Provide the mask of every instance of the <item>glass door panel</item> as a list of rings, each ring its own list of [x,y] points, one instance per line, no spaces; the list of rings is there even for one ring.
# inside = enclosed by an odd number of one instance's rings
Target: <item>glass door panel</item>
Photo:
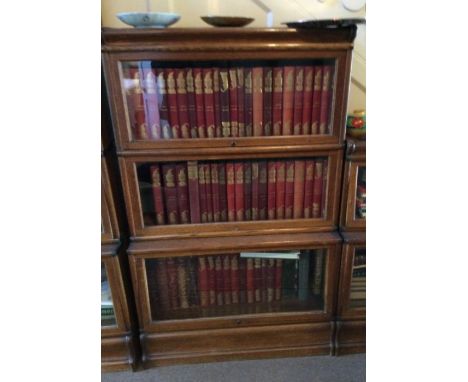
[[[359,166],[357,176],[356,194],[355,217],[357,219],[366,219],[366,166]]]
[[[366,304],[366,248],[355,248],[354,253],[352,268],[350,288],[350,308],[365,308]]]
[[[114,307],[112,299],[111,291],[106,269],[104,263],[101,263],[101,326],[116,326],[116,321]]]

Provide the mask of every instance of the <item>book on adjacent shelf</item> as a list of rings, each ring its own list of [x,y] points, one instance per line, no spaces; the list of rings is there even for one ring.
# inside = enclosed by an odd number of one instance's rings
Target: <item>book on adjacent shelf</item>
[[[172,131],[172,135],[174,139],[179,139],[182,137],[179,122],[178,107],[176,86],[175,75],[175,70],[172,68],[165,70],[166,77],[167,93],[167,98],[169,113],[169,121]]]
[[[283,67],[275,67],[273,70],[273,88],[272,111],[272,120],[273,128],[272,135],[276,136],[280,136],[282,133],[282,127],[283,119],[282,121],[283,101]]]
[[[156,215],[156,221],[159,226],[165,224],[164,204],[162,188],[161,181],[161,177],[159,165],[155,165],[150,167],[152,187],[153,197],[154,206]]]
[[[164,194],[166,213],[168,224],[178,224],[180,219],[179,216],[177,197],[176,180],[176,166],[173,164],[163,164],[162,168],[164,183]]]
[[[214,106],[215,108],[213,85],[213,74],[212,69],[206,68],[202,68],[203,84],[204,107],[205,115],[205,121],[207,136],[209,138],[214,138],[216,135],[216,128],[215,113]]]
[[[294,92],[294,86],[295,70],[294,66],[283,66],[283,104],[282,108],[283,112],[282,129],[282,136],[293,135],[293,120]]]
[[[293,135],[302,135],[302,125],[303,103],[304,77],[304,67],[298,65],[295,69],[294,94],[293,115]]]
[[[314,66],[314,81],[312,95],[312,102],[311,125],[311,134],[314,135],[319,134],[320,114],[321,107],[320,106],[321,102],[322,80],[322,66]]]
[[[262,136],[264,132],[263,129],[263,71],[263,67],[252,67],[252,92],[253,106],[252,104],[253,112],[253,136]]]
[[[263,70],[263,135],[268,136],[273,135],[272,116],[273,88],[272,67],[264,67]]]
[[[185,69],[175,69],[176,85],[176,92],[177,94],[176,99],[177,103],[176,105],[178,112],[178,122],[179,120],[181,138],[186,139],[190,138],[191,135],[190,130],[190,124],[188,106],[188,101],[186,85]]]
[[[197,124],[197,132],[199,138],[205,138],[208,136],[206,127],[205,118],[204,92],[203,85],[203,74],[201,68],[193,68],[194,83],[195,91],[196,118]]]
[[[177,196],[179,215],[180,219],[180,223],[184,224],[188,224],[190,222],[189,205],[188,187],[187,180],[187,174],[186,167],[184,163],[180,163],[176,165],[176,182]]]

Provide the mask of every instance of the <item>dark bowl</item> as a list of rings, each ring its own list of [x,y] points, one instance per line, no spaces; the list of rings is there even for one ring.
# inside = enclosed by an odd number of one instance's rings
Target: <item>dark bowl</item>
[[[201,16],[201,19],[208,24],[212,26],[219,27],[242,27],[247,25],[254,21],[254,18],[243,17],[227,16]]]

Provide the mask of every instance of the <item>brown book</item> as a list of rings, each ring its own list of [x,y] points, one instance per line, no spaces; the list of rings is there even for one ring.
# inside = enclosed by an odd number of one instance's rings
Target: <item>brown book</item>
[[[246,136],[245,123],[245,100],[244,77],[244,71],[242,67],[236,68],[237,74],[237,89],[238,111],[238,136],[242,137]]]
[[[244,217],[246,221],[252,220],[252,165],[251,161],[243,161],[244,173],[244,211]]]
[[[272,112],[273,135],[280,136],[282,131],[282,118],[283,96],[283,67],[275,67],[273,70],[273,89]]]
[[[215,123],[215,137],[222,137],[222,129],[221,106],[220,93],[219,72],[219,68],[214,67],[213,70],[213,91],[214,101]]]
[[[253,97],[252,90],[253,92],[252,79],[252,68],[244,68],[244,83],[245,91],[244,98],[245,128],[245,132],[246,136],[253,136]]]
[[[227,197],[227,205],[228,221],[236,221],[236,215],[235,192],[235,170],[233,162],[227,162],[226,165]]]
[[[255,302],[261,302],[262,300],[262,289],[263,285],[262,274],[262,267],[261,260],[263,260],[259,258],[255,258],[254,261],[254,290]]]
[[[230,263],[231,276],[230,274],[231,280],[231,300],[233,304],[238,304],[239,302],[240,287],[239,270],[239,258],[237,254],[229,255],[231,264]]]
[[[213,198],[212,194],[211,177],[210,164],[206,163],[203,166],[205,178],[205,189],[206,195],[207,217],[207,222],[213,222],[213,211],[212,198]]]
[[[261,296],[262,302],[267,302],[268,300],[267,290],[268,274],[268,259],[263,259],[262,257],[261,262],[261,281],[262,279]]]
[[[285,170],[286,175],[285,178],[285,219],[293,219],[294,197],[294,162],[295,161],[291,160],[286,161]]]
[[[198,290],[197,264],[197,257],[191,257],[187,258],[186,257],[187,273],[188,278],[187,280],[188,302],[191,307],[196,306],[200,306],[200,300]]]
[[[179,308],[178,289],[178,275],[176,263],[173,258],[167,258],[166,261],[167,278],[168,282],[169,298],[171,309],[175,309]]]
[[[200,207],[200,203],[199,199],[200,195],[199,190],[198,167],[197,161],[187,161],[188,185],[189,202],[190,210],[190,219],[191,223],[201,223]]]
[[[295,89],[294,94],[293,117],[293,135],[302,135],[302,124],[303,102],[304,75],[304,68],[301,66],[297,66],[295,69]]]
[[[236,221],[244,221],[244,169],[243,162],[234,162],[235,180],[235,201],[236,217]]]
[[[177,198],[176,179],[176,166],[172,164],[163,164],[162,168],[164,183],[164,193],[166,212],[167,219],[169,224],[179,224],[180,220],[179,215]]]
[[[203,164],[198,164],[198,168],[199,198],[200,209],[201,221],[203,223],[207,223],[208,221],[208,209],[207,205],[208,201],[207,196],[206,185],[205,174]]]
[[[231,136],[230,115],[230,104],[229,81],[229,76],[227,68],[221,68],[219,71],[220,100],[221,110],[221,114],[222,136],[227,137]]]
[[[219,196],[220,220],[221,221],[227,221],[227,200],[226,169],[224,161],[217,164],[218,168]]]
[[[314,67],[309,65],[304,68],[304,84],[303,99],[302,122],[302,134],[306,135],[310,135],[311,129],[311,122],[312,102],[313,80],[314,71]]]
[[[216,297],[217,305],[219,306],[224,304],[224,280],[223,261],[222,256],[218,255],[216,256],[215,257],[215,263],[216,285]]]
[[[165,259],[157,259],[156,274],[156,280],[157,284],[160,307],[164,312],[170,309],[170,301],[169,296],[168,279],[167,274],[166,263]]]
[[[205,117],[205,124],[208,138],[215,138],[215,122],[214,99],[212,70],[208,68],[202,68],[203,84],[204,105]]]
[[[247,265],[246,260],[247,259],[238,257],[239,271],[239,300],[240,304],[244,304],[247,303]]]
[[[312,218],[312,198],[313,190],[314,168],[315,165],[314,160],[305,160],[305,172],[304,195],[304,218]]]
[[[191,137],[190,132],[190,125],[188,107],[188,102],[186,86],[185,71],[184,69],[175,69],[177,95],[176,99],[177,101],[178,119],[180,128],[181,138],[187,139]]]
[[[317,250],[315,251],[314,262],[313,272],[312,285],[312,293],[315,295],[320,295],[322,292],[323,269],[324,255],[324,250]]]
[[[201,68],[193,68],[194,81],[195,89],[196,113],[197,126],[198,136],[200,138],[205,138],[208,136],[207,134],[205,118],[204,92],[203,87],[203,74]]]
[[[197,119],[197,115],[195,93],[195,87],[194,83],[193,72],[191,68],[186,68],[186,84],[188,112],[189,119],[190,133],[191,138],[198,138]]]
[[[270,160],[268,163],[268,174],[267,199],[268,219],[273,221],[276,217],[276,161]]]
[[[175,139],[181,139],[181,132],[179,122],[178,110],[177,97],[175,75],[175,71],[172,67],[171,69],[165,69],[166,76],[167,92],[167,97],[169,113],[169,122],[171,127],[172,133],[172,137]]]
[[[255,301],[255,280],[254,263],[254,259],[250,258],[246,258],[246,289],[247,303],[254,303]]]
[[[223,267],[223,280],[224,300],[224,304],[229,306],[232,302],[231,278],[231,266],[230,255],[224,255],[223,257],[222,255]]]
[[[209,295],[208,274],[207,261],[206,257],[200,256],[202,257],[198,257],[198,276],[199,286],[200,304],[203,308],[209,306]]]
[[[206,256],[207,260],[208,280],[208,288],[209,306],[213,306],[217,304],[216,288],[216,277],[215,260],[213,256]]]
[[[305,168],[305,160],[295,160],[294,175],[294,191],[293,214],[293,219],[303,218],[304,194],[304,182],[305,176],[304,172]]]
[[[267,273],[266,277],[267,283],[267,302],[272,302],[275,298],[275,259],[266,259],[267,265]]]
[[[153,199],[155,210],[156,217],[156,221],[158,225],[165,225],[164,206],[163,196],[161,182],[161,177],[159,165],[154,165],[150,167],[152,185]]]
[[[263,131],[265,136],[269,136],[273,135],[272,109],[273,95],[273,86],[272,71],[272,67],[264,67],[263,88]]]
[[[276,259],[275,266],[275,279],[274,283],[275,289],[275,300],[281,300],[282,282],[282,272],[283,260],[281,259]]]
[[[317,218],[321,217],[322,205],[321,201],[322,201],[323,177],[323,160],[315,160],[314,177],[313,185],[312,208],[312,217]]]
[[[320,108],[320,115],[319,134],[327,134],[329,131],[328,122],[329,124],[329,108],[331,92],[332,72],[333,66],[327,65],[323,67],[322,84],[322,90]]]
[[[251,165],[251,220],[258,220],[259,218],[259,161],[253,161]]]
[[[314,66],[314,74],[313,97],[312,103],[311,124],[311,134],[314,135],[319,134],[320,115],[320,111],[322,82],[322,66]]]
[[[229,90],[230,112],[230,118],[231,136],[235,137],[239,137],[238,120],[238,91],[237,76],[237,72],[236,68],[230,68],[228,72],[229,72]]]
[[[263,67],[253,67],[252,70],[252,92],[253,106],[252,104],[253,112],[253,136],[263,136]]]
[[[188,189],[187,176],[187,172],[185,167],[185,163],[180,163],[176,165],[176,182],[177,196],[179,215],[180,223],[185,224],[190,223],[189,204]]]
[[[258,209],[258,214],[259,220],[267,220],[268,198],[267,190],[268,182],[268,178],[267,174],[268,172],[267,165],[267,161],[259,161],[259,186]]]
[[[166,82],[165,74],[164,70],[159,70],[157,73],[157,80],[158,100],[160,100],[159,109],[160,120],[163,139],[172,139],[172,132],[169,121],[169,117],[168,100]]]
[[[212,202],[213,218],[213,222],[220,222],[220,195],[218,171],[218,163],[214,162],[210,163],[211,181]]]
[[[277,160],[276,163],[276,219],[284,219],[285,217],[285,160]]]
[[[283,108],[282,135],[286,136],[289,135],[293,135],[293,117],[294,95],[294,88],[295,70],[293,66],[285,66],[283,69]]]
[[[179,302],[179,308],[188,308],[189,306],[187,288],[186,283],[187,279],[186,264],[186,258],[179,257],[176,259],[177,267],[178,292]]]

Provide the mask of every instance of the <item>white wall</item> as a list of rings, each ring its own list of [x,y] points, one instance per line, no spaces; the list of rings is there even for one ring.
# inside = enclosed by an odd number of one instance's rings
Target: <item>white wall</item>
[[[341,0],[326,0],[322,2],[315,0],[235,0],[231,1],[221,0],[101,0],[102,18],[102,25],[106,27],[112,27],[116,28],[129,27],[116,18],[115,14],[119,12],[134,11],[145,11],[148,1],[152,11],[163,11],[176,12],[181,15],[181,19],[173,27],[204,27],[208,26],[199,18],[204,15],[236,15],[252,17],[256,19],[249,27],[264,27],[269,26],[282,27],[282,22],[301,19],[308,19],[346,17],[365,17],[365,8],[357,12],[349,12],[342,5]],[[365,94],[366,78],[365,74],[366,60],[366,30],[365,26],[360,26],[356,40],[352,68],[352,77],[348,107],[349,112],[356,109],[365,109]],[[267,8],[271,10],[270,19],[267,12],[255,3],[262,3]]]

